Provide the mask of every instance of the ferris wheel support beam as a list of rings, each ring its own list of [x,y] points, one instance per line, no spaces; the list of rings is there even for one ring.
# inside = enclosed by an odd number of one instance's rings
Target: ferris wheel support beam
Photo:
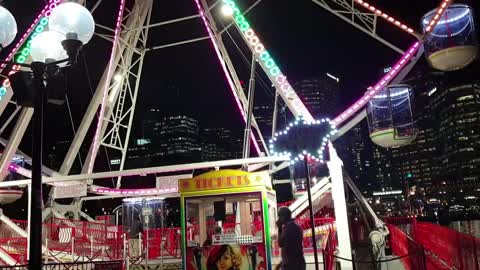
[[[404,66],[391,81],[388,85],[393,85],[398,84],[404,79],[416,64],[422,55],[424,51],[423,45],[420,46],[414,57],[409,61],[409,63]],[[360,122],[368,115],[365,108],[358,113],[351,119],[346,123],[341,126],[338,130],[337,134],[332,137],[332,141],[334,141],[343,135]]]
[[[274,157],[270,156],[268,157],[259,157],[244,159],[238,159],[214,161],[183,164],[162,166],[124,170],[120,171],[111,171],[73,175],[56,175],[49,177],[43,177],[42,184],[49,184],[59,182],[69,182],[82,181],[90,179],[100,179],[115,178],[121,176],[127,176],[144,175],[164,173],[188,171],[211,168],[220,168],[225,167],[240,166],[244,164],[252,164],[267,163],[280,162],[288,160],[288,157],[278,156]],[[25,179],[21,180],[17,180],[0,182],[0,188],[8,187],[25,186],[31,183],[31,179]]]
[[[12,158],[16,151],[24,135],[30,121],[33,115],[33,108],[26,108],[25,106],[22,110],[14,128],[7,144],[0,159],[0,182],[8,175],[9,171],[9,166],[11,162]]]
[[[244,120],[247,121],[246,117],[246,113],[248,109],[248,100],[245,94],[242,90],[243,89],[233,64],[223,42],[222,37],[215,23],[215,21],[212,15],[209,7],[205,0],[194,0],[198,1],[204,11],[204,15],[208,20],[210,22],[206,22],[213,31],[213,38],[212,42],[215,42],[220,52],[221,57],[226,65],[229,74],[225,74],[226,76],[230,76],[233,81],[234,85],[233,90],[238,98],[240,99],[242,114]],[[265,155],[268,155],[267,146],[264,139],[260,129],[255,118],[254,114],[252,112],[252,125],[256,130],[263,147]],[[250,139],[252,140],[255,147],[257,148],[259,156],[261,155],[261,151],[255,138],[254,133],[251,133]]]
[[[399,48],[391,43],[387,41],[380,36],[376,32],[378,20],[378,15],[373,12],[362,12],[354,7],[354,1],[340,0],[311,0],[316,4],[322,7],[328,11],[335,15],[341,19],[351,24],[351,25],[379,41],[383,44],[395,51],[403,55],[404,51]],[[328,2],[335,2],[340,9],[335,8],[331,6]]]
[[[105,71],[86,111],[61,167],[59,173],[65,175],[69,173],[78,152],[86,136],[87,132],[95,117],[98,107],[101,106],[103,93],[106,85],[108,84],[108,99],[106,97],[104,114],[100,121],[103,121],[98,137],[98,141],[103,138],[112,114],[119,96],[120,90],[127,90],[123,83],[127,81],[125,77],[132,75],[135,79],[138,74],[130,74],[128,66],[130,64],[125,61],[132,58],[123,55],[131,55],[136,47],[138,38],[136,39],[131,36],[134,34],[138,36],[140,31],[121,31],[122,40],[118,42],[115,54],[112,58],[112,69],[117,71],[117,67],[123,72],[121,81],[115,81],[115,76],[108,78],[108,70]],[[127,22],[122,22],[123,29],[132,29],[138,27],[140,23],[144,23],[139,21],[140,14],[128,16]],[[143,11],[138,9],[139,1],[136,1],[134,6],[131,12],[137,13]],[[93,149],[93,143],[92,143],[85,161],[91,160]],[[88,170],[88,166],[86,163],[81,171],[84,172]],[[111,124],[117,124],[117,128],[120,128],[117,121]],[[131,42],[133,44],[127,44],[122,41]],[[151,1],[140,1],[146,3],[151,3]],[[96,147],[98,151],[99,144],[97,142]],[[143,10],[145,17],[147,13]],[[141,61],[136,63],[140,64]]]

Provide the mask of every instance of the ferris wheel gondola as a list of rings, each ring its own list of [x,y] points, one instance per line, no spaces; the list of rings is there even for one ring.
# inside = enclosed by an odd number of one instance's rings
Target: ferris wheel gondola
[[[399,147],[410,143],[416,138],[417,132],[413,119],[412,104],[413,93],[410,87],[406,85],[396,85],[387,87],[369,101],[367,109],[367,116],[371,141],[378,145],[386,148]]]
[[[478,41],[473,16],[473,12],[470,6],[461,4],[454,4],[447,8],[439,20],[435,28],[426,37],[424,41],[425,50],[427,58],[432,67],[439,70],[446,71],[456,70],[463,68],[472,62],[477,57],[478,51]],[[436,10],[432,10],[423,16],[422,23],[422,28],[425,34],[429,23],[436,15]]]

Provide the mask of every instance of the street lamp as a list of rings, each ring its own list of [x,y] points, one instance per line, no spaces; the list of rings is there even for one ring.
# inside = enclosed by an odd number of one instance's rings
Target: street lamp
[[[34,101],[32,153],[32,170],[30,216],[29,270],[42,269],[42,209],[43,205],[42,186],[42,157],[43,135],[43,113],[47,98],[46,83],[47,79],[61,68],[75,64],[79,53],[83,45],[90,41],[93,35],[95,26],[93,18],[89,11],[81,5],[73,2],[67,2],[59,5],[52,10],[48,26],[49,30],[36,35],[32,40],[30,46],[33,63],[29,64],[0,61],[0,63],[11,65],[17,65],[31,69],[33,75]],[[14,40],[17,30],[15,19],[9,11],[0,6],[0,50],[8,45]]]
[[[0,7],[0,52],[3,47],[4,47],[8,46],[14,39],[17,33],[17,25],[15,20],[13,16],[8,10],[1,6]]]

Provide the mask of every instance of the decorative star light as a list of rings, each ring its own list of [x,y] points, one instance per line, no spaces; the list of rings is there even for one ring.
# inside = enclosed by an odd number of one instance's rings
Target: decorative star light
[[[307,121],[302,118],[298,118],[293,122],[289,123],[284,130],[275,133],[269,143],[269,150],[271,155],[276,156],[288,156],[290,159],[290,165],[307,157],[312,161],[323,163],[325,162],[324,153],[330,137],[338,132],[335,123],[328,118],[324,118],[319,120]]]

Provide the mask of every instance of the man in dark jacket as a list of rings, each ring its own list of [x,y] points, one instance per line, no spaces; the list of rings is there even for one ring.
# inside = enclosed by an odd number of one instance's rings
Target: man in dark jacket
[[[281,248],[282,263],[281,270],[306,270],[306,265],[303,253],[303,248],[302,244],[303,240],[303,231],[299,225],[297,225],[291,217],[291,212],[289,208],[285,207],[280,207],[278,211],[278,219],[277,224],[279,232],[278,231],[279,239],[279,245]]]

